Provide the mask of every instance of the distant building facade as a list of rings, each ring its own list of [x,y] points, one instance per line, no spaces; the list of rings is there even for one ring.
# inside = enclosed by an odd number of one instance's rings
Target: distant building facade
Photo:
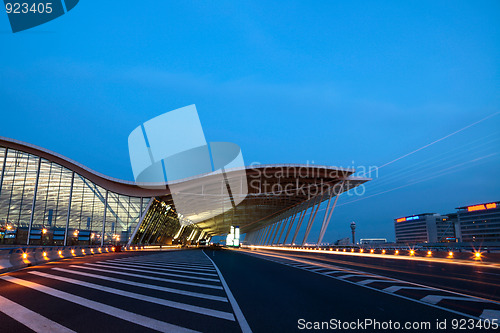
[[[425,243],[448,242],[500,242],[500,202],[491,202],[456,208],[457,212],[444,215],[433,213],[427,213],[398,218],[394,220],[394,224],[397,243]]]
[[[387,243],[387,239],[383,238],[371,238],[369,239],[360,239],[360,244],[363,245],[374,245],[383,244]]]
[[[489,203],[486,203],[457,208],[457,218],[455,224],[460,226],[457,231],[458,231],[456,237],[463,242],[500,242],[500,202],[493,202]]]
[[[434,213],[424,213],[421,214],[398,218],[394,220],[396,239],[396,243],[434,243],[440,241],[444,238],[451,236],[454,236],[454,225],[449,221],[448,216],[444,216]]]

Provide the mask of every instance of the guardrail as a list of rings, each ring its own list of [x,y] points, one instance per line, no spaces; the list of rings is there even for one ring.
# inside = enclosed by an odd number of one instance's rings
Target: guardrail
[[[69,258],[95,255],[114,252],[144,250],[144,246],[135,246],[125,247],[108,245],[103,247],[97,246],[42,246],[32,247],[34,246],[4,248],[0,248],[0,274],[30,266]]]

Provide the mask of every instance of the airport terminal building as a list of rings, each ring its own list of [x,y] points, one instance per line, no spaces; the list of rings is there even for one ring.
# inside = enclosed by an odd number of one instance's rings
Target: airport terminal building
[[[339,194],[362,184],[371,179],[352,176],[356,170],[332,167],[294,164],[261,165],[225,171],[223,178],[215,172],[185,179],[176,183],[177,187],[189,191],[193,182],[202,183],[202,189],[212,189],[210,202],[214,202],[214,189],[220,189],[220,200],[212,207],[203,206],[203,191],[199,200],[190,201],[194,213],[190,216],[184,216],[176,211],[169,183],[144,185],[105,176],[61,155],[21,141],[0,137],[0,244],[36,245],[117,244],[170,244],[174,242],[188,243],[228,233],[231,226],[238,226],[248,242],[254,244],[305,243],[321,203],[327,201],[327,210],[321,229],[320,242],[328,225]],[[238,195],[237,190],[227,188],[228,181],[233,183],[237,181],[248,183],[248,192],[242,202],[235,206],[233,198]],[[298,239],[297,235],[300,228],[305,231],[305,239]],[[304,220],[307,212],[311,215],[309,219]]]

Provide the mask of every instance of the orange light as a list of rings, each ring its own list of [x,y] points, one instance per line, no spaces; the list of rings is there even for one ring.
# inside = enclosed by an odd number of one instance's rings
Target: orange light
[[[415,253],[415,251],[414,250],[410,250],[410,254],[412,257]]]
[[[431,250],[430,252],[429,250],[427,253],[428,256],[431,256],[432,254]]]
[[[343,252],[346,252],[346,249],[343,249]]]
[[[329,251],[333,251],[332,247],[331,249],[330,247]]]
[[[94,250],[93,249],[89,250],[92,252],[90,253],[94,253]]]
[[[115,247],[110,248],[113,250],[111,251],[115,251]]]
[[[46,234],[47,233],[47,229],[45,228],[43,228],[42,231],[43,234]]]
[[[102,253],[102,249],[100,248],[98,248],[98,250],[101,254]]]
[[[474,256],[476,256],[474,257],[478,259],[481,258],[481,252],[475,252]]]
[[[382,249],[382,254],[385,254],[386,252],[385,248],[383,251]]]
[[[22,257],[23,259],[27,259],[27,253],[23,253]]]
[[[399,250],[396,250],[395,253],[397,256],[399,254]]]
[[[340,250],[337,248],[336,251],[337,252]]]
[[[400,218],[395,221],[397,222],[402,222],[406,221],[406,217],[402,217],[404,218]]]
[[[11,230],[12,228],[11,224],[10,226],[9,224],[7,227],[7,230]]]
[[[42,257],[44,257],[48,256],[47,255],[46,251],[45,253],[44,251],[42,255],[44,256]]]
[[[365,251],[362,249],[360,249],[360,253],[363,253]]]
[[[74,249],[72,249],[71,252],[73,255],[75,253]]]
[[[85,250],[83,249],[82,248],[82,253],[85,254]]]
[[[495,203],[489,203],[487,204],[483,204],[471,206],[468,206],[467,209],[469,212],[474,211],[478,211],[482,210],[491,209],[497,208],[497,204]]]
[[[453,252],[451,251],[447,254],[451,257],[453,256]]]
[[[59,255],[62,255],[62,251],[60,249],[58,252]]]
[[[351,249],[351,252],[354,252],[354,249]]]

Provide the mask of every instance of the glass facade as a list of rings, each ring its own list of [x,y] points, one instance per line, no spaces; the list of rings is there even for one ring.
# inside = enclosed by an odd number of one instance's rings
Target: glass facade
[[[40,245],[112,244],[127,243],[135,230],[150,198],[135,197],[112,192],[96,184],[70,169],[35,155],[11,148],[0,147],[0,244]]]

